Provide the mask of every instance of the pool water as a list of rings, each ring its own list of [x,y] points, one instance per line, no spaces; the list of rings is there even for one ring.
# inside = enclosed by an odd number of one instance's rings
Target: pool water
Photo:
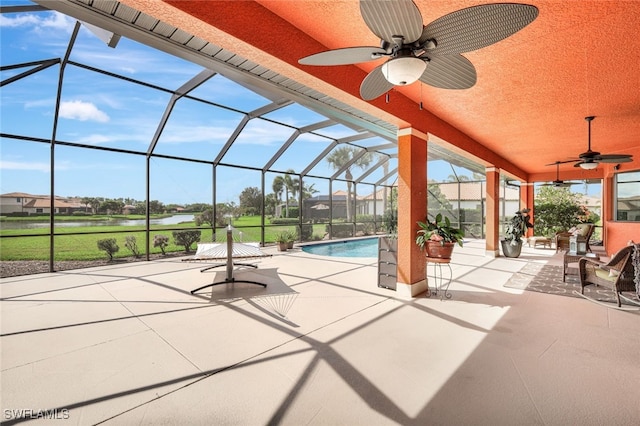
[[[368,238],[356,240],[339,241],[303,246],[302,250],[308,253],[317,255],[337,257],[378,257],[378,237],[374,238]]]

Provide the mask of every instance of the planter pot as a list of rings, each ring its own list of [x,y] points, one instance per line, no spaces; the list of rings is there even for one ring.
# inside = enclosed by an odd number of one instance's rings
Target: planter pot
[[[278,243],[278,251],[287,251],[288,243],[286,242],[281,242],[283,243]]]
[[[289,241],[287,244],[287,249],[293,249],[294,247],[294,241]]]
[[[425,246],[426,256],[433,258],[437,258],[450,259],[452,254],[455,243],[449,242],[443,245],[439,242],[433,241],[428,241]]]
[[[518,258],[521,253],[522,246],[524,241],[518,241],[514,244],[510,241],[505,240],[501,240],[501,244],[503,253],[505,257],[514,258]]]

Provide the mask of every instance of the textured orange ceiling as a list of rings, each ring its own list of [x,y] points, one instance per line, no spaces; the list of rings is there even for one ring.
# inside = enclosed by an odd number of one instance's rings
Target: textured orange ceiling
[[[366,103],[358,97],[360,80],[380,62],[338,67],[314,67],[297,65],[297,59],[322,50],[354,46],[378,46],[380,41],[368,30],[361,17],[357,0],[294,1],[272,0],[246,1],[209,1],[167,0],[163,3],[147,0],[122,0],[149,13],[195,33],[252,60],[357,107],[401,125],[407,123],[468,151],[517,176],[531,181],[555,179],[555,167],[545,166],[555,161],[573,158],[587,149],[587,126],[584,116],[596,115],[592,125],[592,149],[604,153],[634,153],[634,162],[622,166],[621,170],[640,169],[640,1],[528,1],[540,10],[537,20],[514,35],[492,46],[464,54],[476,67],[479,82],[470,89],[457,91],[438,89],[418,83],[393,90],[388,104],[383,97]],[[489,2],[416,0],[425,24],[455,10]],[[597,171],[586,172],[567,164],[561,166],[561,179],[601,176],[613,165],[600,165]],[[424,111],[417,108],[422,101]]]

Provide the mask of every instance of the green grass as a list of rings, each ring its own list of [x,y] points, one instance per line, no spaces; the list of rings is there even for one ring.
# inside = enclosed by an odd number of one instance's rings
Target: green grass
[[[80,227],[57,227],[54,233],[55,261],[74,260],[87,260],[106,259],[109,255],[97,248],[97,240],[115,237],[119,250],[114,254],[114,258],[122,258],[132,256],[132,252],[125,247],[125,237],[134,235],[139,250],[144,256],[146,252],[146,241],[144,226],[88,226]],[[48,234],[48,228],[37,229],[12,229],[2,230],[2,236],[21,235],[27,235],[23,237],[0,238],[0,261],[21,260],[49,260],[50,239]],[[150,232],[150,254],[161,254],[161,249],[153,247],[153,236],[159,234],[166,235],[169,239],[169,245],[165,248],[166,252],[184,252],[184,247],[175,244],[172,235],[172,231],[166,228],[195,229],[195,222],[188,222],[175,225],[159,226],[155,224]],[[260,216],[240,217],[232,222],[235,229],[242,232],[242,241],[261,241]],[[292,225],[280,225],[265,227],[265,244],[274,243],[278,234],[284,230],[296,233],[296,227]],[[201,242],[212,241],[212,229],[201,229]],[[324,235],[325,229],[325,224],[316,224],[314,228],[314,235]],[[224,230],[219,229],[217,239],[224,240]],[[197,246],[193,244],[191,248],[194,252]],[[117,231],[134,231],[123,233]]]
[[[55,215],[55,222],[85,222],[116,220],[142,220],[146,218],[146,215],[130,214],[128,215],[93,215],[87,216],[59,215]],[[47,223],[51,220],[46,214],[41,216],[0,216],[0,223],[5,222],[20,223],[18,222],[41,223]],[[157,214],[151,215],[151,219],[159,219],[173,216],[173,214]]]

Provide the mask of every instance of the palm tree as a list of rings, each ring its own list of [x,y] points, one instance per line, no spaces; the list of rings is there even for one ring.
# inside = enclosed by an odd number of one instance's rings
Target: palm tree
[[[280,204],[281,200],[282,193],[284,189],[285,185],[284,178],[281,176],[276,176],[273,181],[272,184],[272,189],[275,195],[276,203],[278,205]]]
[[[313,197],[313,194],[317,193],[320,191],[314,188],[315,184],[316,183],[309,185],[303,185],[302,191],[302,195],[303,199],[307,199]]]
[[[296,198],[296,196],[300,190],[300,178],[291,177],[296,174],[293,169],[288,169],[285,173],[283,180],[285,192],[285,217],[289,217],[288,209],[289,205],[289,193],[291,193],[291,197]]]
[[[349,146],[343,146],[332,151],[327,158],[327,163],[328,161],[334,170],[339,170],[352,161],[352,160],[361,149]],[[353,177],[351,171],[351,166],[355,166],[364,169],[369,166],[372,160],[371,153],[367,152],[359,158],[345,170],[345,178],[347,182],[347,206],[346,204],[347,221],[351,221],[351,186],[353,181]]]

